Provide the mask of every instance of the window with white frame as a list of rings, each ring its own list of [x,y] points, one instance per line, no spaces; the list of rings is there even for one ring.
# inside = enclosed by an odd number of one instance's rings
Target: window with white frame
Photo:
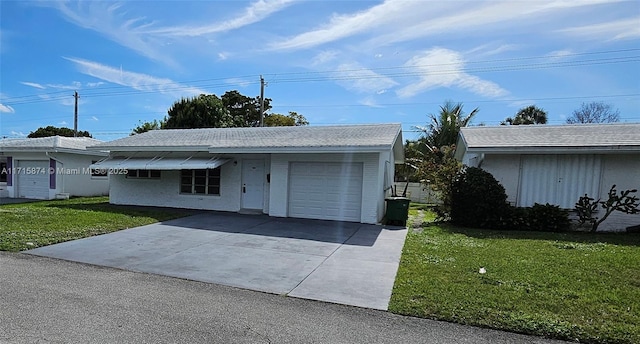
[[[127,178],[148,179],[158,179],[162,176],[159,170],[153,170],[133,169],[129,169],[127,172]]]
[[[181,170],[181,177],[180,192],[184,194],[195,194],[216,195],[220,195],[220,167],[213,169]]]

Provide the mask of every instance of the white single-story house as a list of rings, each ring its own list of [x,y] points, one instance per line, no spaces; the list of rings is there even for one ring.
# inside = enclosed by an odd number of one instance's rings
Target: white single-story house
[[[88,148],[111,151],[108,158],[91,166],[96,168],[109,170],[110,202],[114,204],[156,206],[239,212],[255,212],[277,217],[291,217],[373,223],[381,222],[385,211],[385,199],[393,183],[395,164],[405,162],[400,124],[281,127],[185,129],[155,130],[101,144]]]
[[[51,136],[53,137],[18,139],[6,139],[0,140],[0,197],[42,199],[66,198],[70,196],[92,196],[108,194],[108,175],[99,171],[93,171],[88,168],[91,164],[104,158],[108,153],[94,150],[90,151],[86,150],[86,146],[100,144],[102,141],[84,137],[75,138],[71,137]]]
[[[640,189],[640,124],[610,124],[546,125],[527,125],[488,127],[465,127],[460,130],[455,157],[468,166],[480,167],[489,172],[505,187],[509,203],[521,207],[531,206],[535,203],[558,205],[563,208],[573,209],[578,199],[586,194],[593,198],[606,200],[611,186],[615,184],[618,191],[630,189]],[[615,212],[598,228],[602,230],[622,230],[630,226],[640,225],[640,214],[632,215]]]

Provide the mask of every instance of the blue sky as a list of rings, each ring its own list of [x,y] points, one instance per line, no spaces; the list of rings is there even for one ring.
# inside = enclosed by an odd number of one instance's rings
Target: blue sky
[[[265,0],[259,1],[126,1],[122,2],[74,1],[0,1],[0,137],[22,137],[41,126],[51,125],[73,127],[73,91],[79,91],[79,130],[89,130],[97,139],[110,140],[128,135],[138,122],[163,118],[172,103],[182,97],[236,90],[248,96],[260,95],[260,74],[266,79],[265,97],[272,98],[273,113],[299,112],[313,125],[402,122],[405,138],[416,138],[415,126],[427,124],[429,113],[435,113],[446,99],[464,103],[466,112],[480,108],[474,124],[496,125],[522,107],[533,104],[548,111],[550,124],[561,124],[582,102],[604,101],[618,108],[623,122],[640,122],[640,1],[314,1]]]

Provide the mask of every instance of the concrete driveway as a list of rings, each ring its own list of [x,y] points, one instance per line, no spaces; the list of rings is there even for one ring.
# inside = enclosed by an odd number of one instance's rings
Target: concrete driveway
[[[245,215],[230,213],[209,212],[188,217],[34,249],[25,253],[36,255],[176,277],[304,298],[383,310],[387,309],[407,230],[403,228],[340,222],[269,217],[265,215]]]

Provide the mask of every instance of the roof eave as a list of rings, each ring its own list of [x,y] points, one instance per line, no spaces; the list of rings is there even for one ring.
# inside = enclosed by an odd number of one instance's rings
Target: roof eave
[[[467,147],[465,151],[469,153],[482,153],[505,154],[542,154],[546,153],[569,154],[590,154],[594,153],[603,154],[615,154],[640,153],[640,146],[565,146],[559,147],[555,146],[551,147],[539,146],[530,146],[526,147]]]
[[[101,146],[91,146],[87,147],[87,150],[96,151],[106,151],[129,152],[138,152],[142,151],[153,152],[195,152],[208,152],[210,146],[105,146],[99,145]]]
[[[392,149],[392,147],[388,145],[381,145],[377,146],[322,146],[288,147],[213,147],[209,148],[209,153],[226,153],[231,154],[254,153],[282,153],[286,154],[299,153],[362,153],[373,152],[378,153]]]
[[[100,156],[107,156],[109,152],[103,151],[89,151],[81,149],[61,148],[32,147],[13,147],[15,148],[4,149],[0,149],[0,153],[63,153],[74,154]]]

